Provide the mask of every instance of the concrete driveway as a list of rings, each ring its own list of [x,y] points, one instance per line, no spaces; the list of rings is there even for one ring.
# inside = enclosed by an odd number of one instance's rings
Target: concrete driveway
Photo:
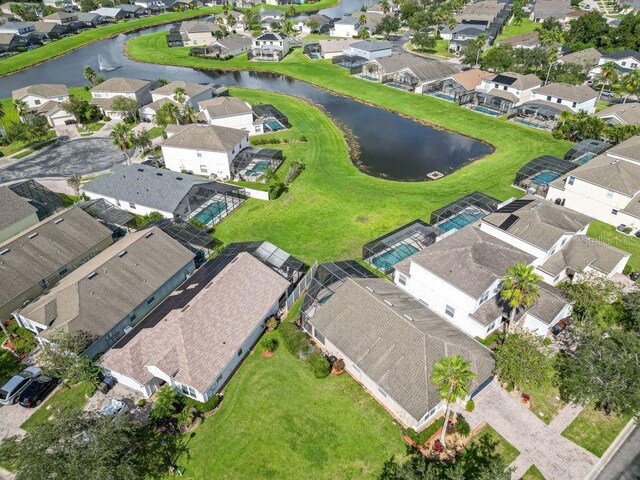
[[[28,409],[17,404],[0,407],[0,443],[5,439],[12,436],[23,436],[26,432],[19,427],[40,407]]]
[[[82,138],[71,140],[61,140],[52,146],[36,152],[22,159],[11,163],[0,170],[0,184],[30,178],[67,178],[74,175],[83,176],[108,170],[114,165],[125,161],[125,156],[113,144],[111,138]]]

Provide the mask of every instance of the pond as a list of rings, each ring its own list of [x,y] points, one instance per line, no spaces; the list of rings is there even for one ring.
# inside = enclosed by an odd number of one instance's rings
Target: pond
[[[214,83],[283,93],[302,97],[322,106],[335,119],[351,130],[358,140],[361,153],[358,167],[370,175],[400,181],[423,181],[430,172],[437,171],[447,174],[478,158],[492,153],[492,147],[482,142],[454,133],[429,127],[380,108],[373,107],[317,88],[307,83],[277,74],[244,71],[239,72],[203,71],[187,68],[138,63],[127,58],[123,53],[126,42],[137,36],[168,29],[170,26],[160,26],[98,42],[31,68],[0,79],[0,98],[10,97],[13,90],[35,83],[63,83],[69,86],[80,86],[86,84],[82,76],[84,66],[88,65],[99,71],[99,62],[116,68],[111,71],[101,73],[108,77],[119,76],[149,79],[164,78],[170,81],[179,80],[203,83]]]

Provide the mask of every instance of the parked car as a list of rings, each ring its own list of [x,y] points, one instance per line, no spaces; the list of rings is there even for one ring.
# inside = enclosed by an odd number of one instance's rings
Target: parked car
[[[38,377],[26,387],[20,395],[19,400],[20,405],[27,408],[31,408],[40,405],[45,398],[53,391],[60,381],[52,376],[42,375]]]
[[[31,383],[41,374],[41,370],[37,367],[29,367],[13,377],[0,388],[0,405],[10,405],[16,402],[19,396],[27,387]]]
[[[613,92],[609,90],[603,90],[602,92],[602,96],[604,97],[608,97],[613,98],[615,96]]]
[[[626,230],[627,226],[625,224],[622,224],[618,225],[616,229],[620,232],[624,232]]]

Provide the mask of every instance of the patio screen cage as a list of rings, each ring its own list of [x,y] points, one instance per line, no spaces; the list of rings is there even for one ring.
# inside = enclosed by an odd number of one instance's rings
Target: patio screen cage
[[[430,218],[430,224],[436,226],[442,231],[457,230],[497,210],[500,202],[496,199],[478,191],[475,191],[456,200],[432,212]]]
[[[591,139],[587,139],[575,144],[564,154],[564,159],[581,164],[585,163],[589,160],[603,153],[613,146],[601,140]]]
[[[545,155],[536,158],[522,166],[516,174],[514,185],[528,191],[528,193],[545,196],[548,188],[548,184],[577,167],[578,165],[575,163],[549,155]]]
[[[318,58],[322,53],[322,49],[320,44],[316,42],[312,42],[310,43],[306,43],[303,48],[303,53],[309,57],[310,58]]]
[[[270,168],[274,171],[278,169],[284,160],[281,150],[263,148],[247,147],[238,153],[231,166],[231,172],[233,176],[244,180],[247,175],[247,169],[250,165],[254,165],[262,162],[266,162]]]
[[[292,127],[291,126],[288,121],[288,117],[274,106],[270,104],[258,104],[253,107],[253,111],[255,115],[259,118],[274,118],[288,128]]]
[[[28,200],[31,205],[36,208],[38,219],[42,220],[64,209],[64,205],[62,199],[55,193],[34,180],[30,179],[14,183],[8,186],[16,194]]]
[[[134,215],[118,207],[103,199],[95,199],[79,203],[78,206],[90,215],[103,223],[112,230],[115,231],[126,227],[128,223],[134,219]]]
[[[353,260],[321,264],[317,266],[315,274],[303,299],[301,310],[303,326],[306,318],[313,316],[313,312],[318,305],[326,302],[345,281],[348,277],[359,278],[376,278],[377,276],[360,264]]]
[[[245,202],[248,197],[244,189],[234,185],[217,182],[211,182],[194,185],[188,193],[182,200],[174,212],[177,219],[187,221],[191,218],[195,218],[200,223],[209,228],[216,225],[243,203]]]
[[[202,250],[208,252],[212,251],[217,246],[221,243],[204,230],[197,227],[187,222],[179,220],[162,219],[150,223],[148,227],[157,227],[172,238],[191,250]]]
[[[348,69],[351,75],[358,74],[362,73],[364,65],[370,61],[363,57],[355,56],[339,55],[331,59],[332,64]]]
[[[370,242],[363,246],[362,255],[364,261],[385,273],[390,273],[395,265],[408,257],[434,243],[436,239],[442,232],[437,228],[423,221],[418,219],[388,233]]]

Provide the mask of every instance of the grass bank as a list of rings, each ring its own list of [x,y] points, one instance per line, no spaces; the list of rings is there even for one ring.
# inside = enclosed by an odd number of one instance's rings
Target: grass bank
[[[563,436],[597,456],[600,457],[603,455],[632,417],[631,415],[623,416],[612,415],[608,416],[603,412],[594,408],[593,405],[588,405],[573,421],[562,433]]]
[[[631,254],[628,264],[636,271],[640,271],[640,239],[634,236],[626,235],[617,231],[615,227],[596,220],[591,223],[588,231],[588,235],[614,247],[618,248]]]

